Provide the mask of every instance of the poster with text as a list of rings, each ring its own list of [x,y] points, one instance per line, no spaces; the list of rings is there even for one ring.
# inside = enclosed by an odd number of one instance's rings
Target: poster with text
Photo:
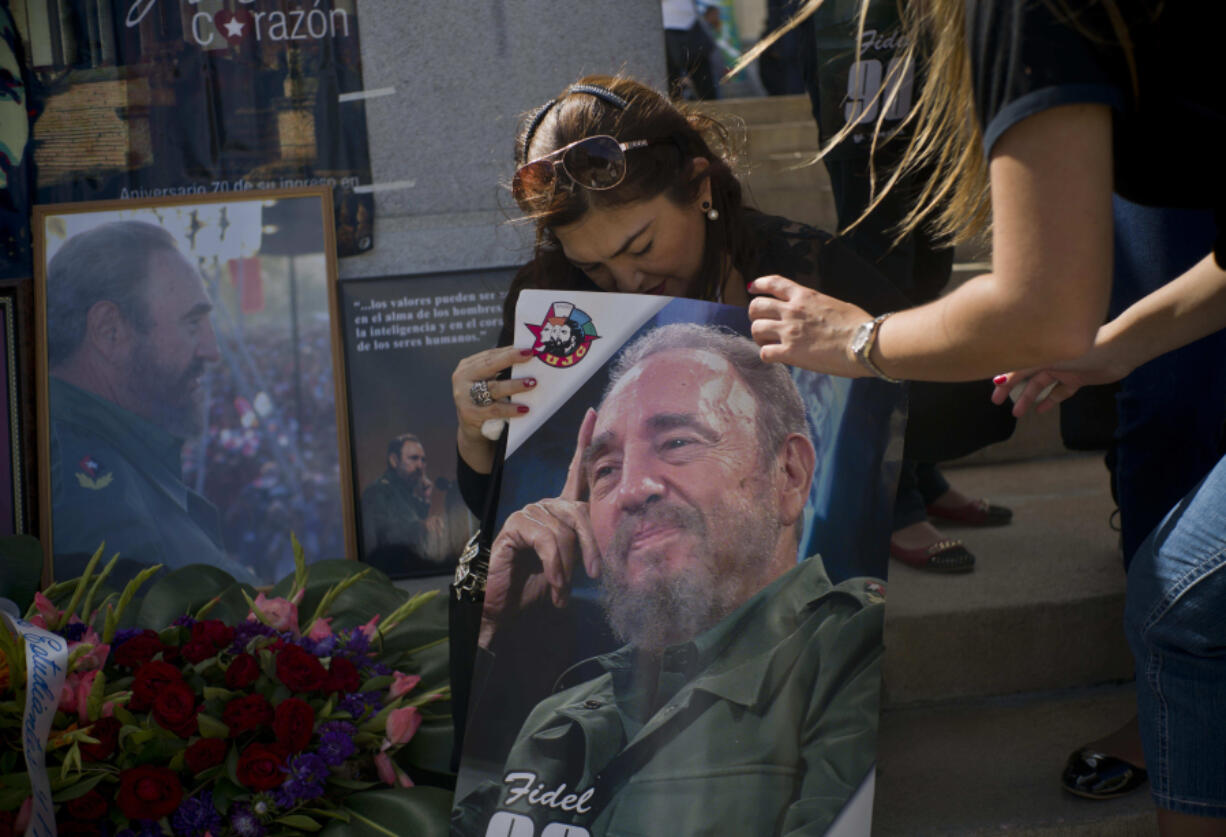
[[[507,268],[430,275],[346,280],[340,287],[345,344],[360,558],[393,577],[449,574],[479,520],[467,510],[456,483],[456,414],[451,392],[451,375],[460,359],[495,346],[501,328],[503,299],[515,270]]]
[[[876,752],[886,560],[904,417],[904,389],[881,381],[838,379],[761,361],[743,309],[690,300],[622,294],[526,290],[517,302],[515,343],[536,355],[513,372],[539,381],[523,399],[532,409],[510,424],[496,536],[492,543],[472,700],[453,817],[453,834],[535,837],[629,834],[869,834]]]
[[[335,309],[336,263],[332,249],[330,199],[325,187],[215,200],[112,201],[36,207],[35,226],[40,474],[43,543],[50,545],[55,580],[74,578],[105,541],[105,557],[120,556],[112,579],[119,582],[147,566],[211,565],[250,585],[271,585],[295,569],[291,537],[300,541],[308,561],[355,557],[339,331]]]
[[[41,0],[15,4],[14,15],[30,70],[29,106],[34,116],[31,147],[36,177],[35,203],[174,197],[211,193],[216,198],[271,189],[321,185],[332,186],[338,255],[361,254],[373,246],[373,195],[362,190],[371,180],[355,0]]]

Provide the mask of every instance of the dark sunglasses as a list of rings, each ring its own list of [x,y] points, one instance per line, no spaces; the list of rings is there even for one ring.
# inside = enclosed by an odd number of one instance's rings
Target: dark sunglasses
[[[559,181],[559,168],[570,182],[591,190],[608,190],[616,187],[624,180],[627,172],[626,152],[662,142],[674,143],[673,137],[651,140],[640,139],[624,143],[609,135],[596,135],[579,140],[523,165],[517,170],[512,181],[512,196],[520,205],[539,209],[548,204],[556,193]]]

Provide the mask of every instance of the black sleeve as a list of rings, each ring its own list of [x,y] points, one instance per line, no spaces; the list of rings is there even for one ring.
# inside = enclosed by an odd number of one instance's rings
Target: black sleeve
[[[478,472],[469,466],[457,449],[457,483],[461,496],[469,510],[476,516],[480,518],[484,511],[487,497],[491,482],[490,475]]]
[[[1075,23],[1064,18],[1052,7],[1052,0],[965,0],[967,35],[976,111],[983,130],[984,153],[989,155],[994,144],[1008,128],[1027,117],[1059,105],[1097,102],[1121,110],[1126,106],[1129,75],[1125,61],[1099,3],[1081,11]]]
[[[883,273],[854,252],[850,246],[835,238],[821,243],[817,259],[817,274],[813,287],[820,292],[858,306],[874,316],[913,307],[907,297],[887,279]]]

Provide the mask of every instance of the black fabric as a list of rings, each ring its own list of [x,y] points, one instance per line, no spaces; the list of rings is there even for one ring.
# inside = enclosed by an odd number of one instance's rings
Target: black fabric
[[[1127,23],[1136,73],[1135,87],[1128,60],[1102,4],[1063,0],[966,0],[967,28],[978,117],[983,127],[986,153],[1009,127],[1035,113],[1064,104],[1097,103],[1113,107],[1113,145],[1116,193],[1141,205],[1192,208],[1223,208],[1226,167],[1222,165],[1222,145],[1226,132],[1226,95],[1220,55],[1213,43],[1226,28],[1226,3],[1189,0],[1115,0]],[[1061,6],[1080,9],[1072,19]]]

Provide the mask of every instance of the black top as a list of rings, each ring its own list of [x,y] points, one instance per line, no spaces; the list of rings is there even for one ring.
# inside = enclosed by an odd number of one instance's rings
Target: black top
[[[1149,206],[1217,209],[1220,223],[1226,167],[1222,152],[1226,129],[1226,86],[1217,42],[1226,26],[1226,3],[1191,0],[1116,0],[1128,28],[1136,74],[1135,88],[1125,52],[1101,3],[1085,3],[1080,0],[966,0],[967,30],[978,117],[983,127],[985,154],[1008,128],[1030,115],[1064,104],[1097,103],[1112,107],[1115,192],[1130,201]],[[1062,7],[1090,7],[1071,20]],[[1219,239],[1218,262],[1224,255]]]
[[[874,315],[910,307],[908,300],[874,267],[859,257],[846,245],[826,233],[801,223],[751,210],[746,210],[746,223],[752,227],[757,244],[752,264],[741,271],[747,280],[765,275],[778,274],[826,294],[852,303]],[[457,457],[457,484],[468,507],[482,522],[484,532],[490,532],[498,497],[490,495],[491,477],[472,470],[461,457]],[[580,272],[576,271],[579,290],[600,290]],[[508,345],[513,331],[513,323],[505,321],[499,345]],[[502,460],[500,449],[496,460]]]

